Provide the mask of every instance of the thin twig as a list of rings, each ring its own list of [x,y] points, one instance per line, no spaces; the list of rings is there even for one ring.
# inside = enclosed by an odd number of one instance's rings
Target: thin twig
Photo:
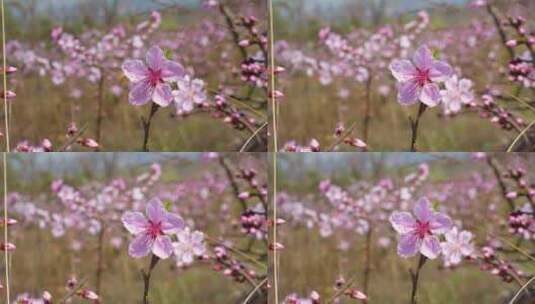
[[[159,260],[158,256],[152,255],[151,260],[148,271],[146,272],[145,273],[142,269],[142,275],[144,283],[143,300],[143,304],[147,304],[149,303],[148,298],[148,294],[150,286],[150,282],[152,271],[156,265],[159,261]]]
[[[268,125],[268,123],[266,122],[256,130],[246,141],[241,147],[239,152],[244,152],[247,147],[252,140],[257,136],[260,131]]]
[[[487,7],[487,12],[491,15],[492,19],[500,37],[502,43],[505,47],[508,52],[509,56],[511,60],[514,59],[515,55],[514,50],[511,48],[507,47],[507,37],[500,23],[500,21],[496,13],[494,12],[493,7],[491,4],[487,4],[486,9]]]
[[[73,135],[62,145],[58,151],[59,152],[63,152],[71,145],[76,142],[77,139],[84,133],[88,126],[87,124],[80,128],[78,132]],[[99,144],[100,146],[100,143]]]
[[[535,276],[534,276],[523,285],[521,287],[517,292],[513,298],[509,302],[509,304],[513,304],[518,297],[524,289],[525,289],[535,280]]]
[[[488,156],[486,160],[487,160],[487,164],[489,165],[493,172],[500,188],[503,197],[507,202],[511,211],[515,210],[515,205],[514,200],[513,200],[507,196],[508,190],[507,192],[507,187],[505,183],[502,178],[501,174],[497,165],[493,162],[493,158],[489,156]]]
[[[336,141],[331,144],[326,151],[331,152],[349,136],[354,130],[357,126],[357,121],[353,122],[351,126],[347,129],[345,133],[340,136],[339,137]]]
[[[148,142],[150,134],[150,130],[152,119],[156,112],[158,111],[159,107],[156,103],[152,103],[149,115],[147,119],[142,118],[142,122],[143,126],[144,134],[142,149],[143,152],[149,152],[148,147]]]
[[[534,125],[535,125],[535,120],[534,120],[520,132],[510,145],[507,150],[507,152],[511,152],[516,145],[520,138],[525,135],[528,130]]]
[[[261,281],[258,285],[256,285],[252,291],[251,291],[243,302],[243,304],[248,304],[249,301],[257,290],[258,290],[265,284],[266,284],[268,279],[266,277],[265,279]]]
[[[411,304],[416,304],[417,302],[417,292],[420,272],[425,263],[427,259],[424,255],[420,254],[420,258],[419,259],[417,268],[415,272],[414,273],[411,269],[410,273],[412,282],[411,299]]]
[[[104,91],[103,93],[104,87],[104,76],[101,76],[98,86],[97,107],[96,127],[95,131],[95,135],[97,143],[101,144],[101,129],[103,117],[103,107]]]
[[[410,119],[411,133],[411,140],[410,151],[412,152],[416,152],[416,140],[417,142],[419,123],[421,118],[427,107],[424,103],[420,103],[416,119],[414,121],[411,117]]]

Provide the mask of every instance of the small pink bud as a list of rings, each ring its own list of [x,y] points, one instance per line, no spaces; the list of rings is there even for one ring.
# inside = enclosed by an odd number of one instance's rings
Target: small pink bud
[[[238,197],[241,200],[245,200],[249,198],[250,197],[250,193],[248,192],[243,192],[239,194]]]
[[[518,196],[517,192],[511,191],[512,192],[508,192],[506,195],[507,198],[510,199],[514,199],[518,197]]]
[[[53,147],[52,148],[52,144],[50,140],[45,138],[42,142],[41,145],[43,147],[44,151],[49,152],[51,152]]]
[[[350,289],[346,291],[346,295],[350,296],[349,297],[354,299],[365,300],[368,298],[364,293],[359,290],[355,289]]]
[[[517,46],[517,41],[513,39],[512,39],[506,42],[506,44],[507,46],[511,48]]]
[[[16,72],[17,72],[18,69],[17,68],[12,66],[8,66],[5,71],[7,75],[12,74]],[[4,69],[2,68],[0,68],[0,73],[3,73]]]
[[[77,142],[83,146],[90,148],[98,148],[99,146],[99,145],[94,139],[88,138],[85,138],[81,139]]]
[[[16,248],[16,246],[14,244],[10,243],[0,243],[0,250],[10,252],[10,251],[14,251]]]
[[[10,218],[8,218],[7,221],[7,226],[10,226],[18,223],[18,221],[14,219]],[[0,223],[0,227],[2,227],[6,226],[6,222],[5,220],[1,220]]]
[[[6,95],[3,90],[0,95],[1,95],[1,98],[14,99],[16,96],[17,95],[13,92],[8,90]]]
[[[52,296],[49,291],[44,291],[42,295],[42,299],[43,299],[45,304],[51,304],[52,302]]]
[[[85,299],[92,300],[98,300],[99,298],[99,296],[94,292],[88,289],[83,289],[78,292],[78,294],[79,296]]]

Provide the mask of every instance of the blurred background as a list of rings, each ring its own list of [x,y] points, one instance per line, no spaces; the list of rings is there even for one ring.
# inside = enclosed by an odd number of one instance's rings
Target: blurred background
[[[315,291],[323,302],[348,303],[408,303],[411,287],[409,272],[417,264],[417,257],[405,259],[396,254],[397,237],[387,219],[393,210],[410,210],[418,198],[426,196],[436,209],[449,215],[456,225],[474,233],[473,242],[478,256],[484,246],[497,246],[496,255],[519,273],[521,283],[505,280],[479,259],[465,259],[457,266],[445,266],[441,257],[427,262],[420,275],[417,302],[435,304],[458,303],[507,303],[521,286],[531,278],[535,267],[534,262],[516,249],[533,253],[533,242],[508,230],[509,202],[498,184],[503,181],[507,191],[515,192],[515,180],[505,177],[515,170],[526,170],[525,182],[533,186],[533,155],[496,153],[483,154],[457,153],[283,153],[279,157],[279,172],[278,203],[279,216],[287,222],[279,227],[279,241],[284,247],[279,256],[279,294],[281,299],[290,297],[310,300]],[[342,287],[361,291],[367,295],[368,301],[360,301],[347,296]],[[529,209],[529,199],[520,196],[513,201],[516,207]],[[533,299],[520,296],[516,303],[532,303]]]
[[[205,233],[206,259],[195,259],[192,265],[178,267],[173,257],[160,261],[153,272],[149,297],[152,303],[241,303],[249,296],[249,303],[266,303],[267,292],[261,283],[267,276],[267,246],[261,235],[250,235],[243,231],[240,221],[241,214],[249,209],[259,211],[260,200],[253,196],[256,192],[245,179],[238,177],[244,172],[255,171],[253,179],[261,187],[265,187],[266,172],[264,155],[243,153],[239,156],[228,154],[167,153],[45,153],[8,156],[9,214],[19,222],[9,230],[10,240],[17,247],[11,256],[11,293],[19,299],[39,299],[44,291],[51,292],[54,301],[58,301],[69,294],[68,281],[75,279],[76,288],[92,290],[99,295],[102,303],[139,303],[142,297],[143,283],[140,271],[147,268],[150,257],[135,259],[128,255],[128,245],[133,238],[124,228],[119,220],[124,211],[138,210],[143,213],[148,199],[159,197],[169,211],[180,215],[191,228]],[[251,192],[251,198],[239,200],[233,190],[235,185],[238,191]],[[227,248],[226,258],[216,259],[214,255],[217,247]],[[76,295],[71,303],[88,303]]]

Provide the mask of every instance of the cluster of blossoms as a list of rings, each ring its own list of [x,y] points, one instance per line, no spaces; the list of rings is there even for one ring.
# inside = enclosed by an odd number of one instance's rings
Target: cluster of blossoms
[[[407,207],[411,200],[422,187],[428,176],[429,171],[427,165],[421,165],[416,172],[412,172],[403,178],[403,182],[397,186],[393,180],[386,178],[374,183],[355,183],[346,189],[334,184],[329,180],[322,181],[318,187],[322,199],[328,203],[322,208],[312,208],[313,204],[308,199],[302,200],[292,197],[285,193],[281,193],[278,199],[282,216],[292,225],[301,225],[310,229],[317,228],[320,236],[326,238],[335,236],[339,240],[338,249],[343,250],[349,250],[355,233],[364,236],[372,229],[382,236],[377,239],[377,245],[382,248],[388,248],[392,241],[387,230],[379,224],[386,222],[391,211],[397,206]],[[339,232],[343,233],[342,238]]]
[[[143,105],[149,102],[154,102],[151,117],[158,107],[166,107],[172,103],[175,105],[175,112],[177,116],[184,116],[192,113],[196,110],[212,112],[215,118],[219,118],[228,123],[238,130],[246,130],[253,133],[263,124],[228,102],[226,98],[237,99],[242,102],[249,102],[252,94],[247,97],[240,97],[234,94],[232,88],[223,86],[213,93],[213,99],[209,97],[203,80],[195,78],[180,64],[166,58],[162,50],[158,46],[154,46],[147,51],[146,64],[139,60],[126,60],[122,65],[123,74],[131,81],[129,96],[129,102],[135,106]],[[258,29],[258,21],[254,16],[242,17],[239,23],[235,24],[230,13],[223,4],[216,4],[224,16],[235,40],[240,38],[238,27],[242,27],[249,38],[236,42],[243,58],[240,67],[240,78],[246,84],[253,88],[260,88],[267,92],[267,76],[266,69],[267,47],[267,37]],[[253,56],[248,56],[248,49],[255,46],[260,50]]]
[[[185,271],[194,264],[213,264],[212,269],[238,282],[247,282],[255,285],[265,279],[266,273],[248,260],[243,260],[243,255],[256,258],[260,261],[267,255],[256,242],[264,244],[267,237],[267,215],[263,205],[267,199],[267,186],[257,167],[256,158],[244,158],[238,163],[224,161],[223,156],[211,153],[201,159],[210,169],[218,161],[226,165],[225,170],[204,173],[201,178],[165,183],[161,180],[162,170],[159,164],[153,164],[150,169],[130,178],[114,178],[104,183],[90,180],[87,184],[74,186],[61,179],[55,180],[51,185],[51,194],[34,197],[19,193],[9,193],[9,202],[11,209],[25,227],[37,227],[52,234],[53,238],[65,238],[69,250],[78,255],[90,249],[93,243],[98,240],[97,248],[110,246],[120,253],[128,239],[125,230],[134,235],[128,246],[128,253],[131,257],[140,258],[150,255],[159,260],[169,259],[174,262],[171,268],[180,271]],[[242,216],[248,209],[257,212],[259,225],[254,232],[251,225],[249,231],[243,231],[238,224],[243,220]],[[251,238],[252,252],[238,248],[238,242],[244,238]],[[202,232],[211,227],[216,229],[218,236],[209,237]],[[235,182],[238,187],[236,193],[229,196],[227,192]],[[105,269],[96,266],[96,278]],[[103,264],[104,256],[99,256],[97,265]],[[21,299],[34,299],[27,295],[21,295]],[[93,296],[87,289],[86,300]],[[239,170],[234,171],[231,165],[240,166]],[[205,210],[215,210],[208,215]],[[97,292],[100,286],[97,278]],[[263,286],[261,293],[267,292]],[[242,207],[240,211],[233,207]],[[51,199],[57,203],[50,204]]]
[[[511,283],[516,279],[523,276],[523,272],[516,268],[509,262],[497,256],[497,250],[496,246],[489,245],[481,247],[481,254],[478,258],[480,265],[481,270],[490,272],[490,273],[499,277],[505,282]]]
[[[408,212],[400,211],[393,212],[389,219],[393,228],[400,234],[397,250],[398,254],[402,257],[411,257],[419,253],[430,259],[436,259],[442,252],[446,266],[460,264],[463,257],[469,256],[474,252],[474,248],[471,243],[472,235],[469,231],[459,231],[453,224],[453,222],[447,215],[433,210],[428,199],[424,197],[419,199],[414,206],[413,210],[414,216]],[[439,239],[440,235],[445,235],[446,241],[441,243]]]
[[[257,114],[267,106],[267,75],[266,71],[267,45],[267,35],[262,29],[263,24],[252,15],[244,16],[233,16],[226,4],[216,2],[202,5],[208,9],[216,9],[228,23],[228,28],[221,27],[218,19],[211,16],[173,32],[159,31],[162,20],[161,12],[154,11],[142,22],[133,26],[118,24],[106,32],[91,29],[76,35],[67,32],[60,26],[54,27],[51,33],[52,49],[43,44],[36,45],[14,40],[6,44],[9,55],[25,75],[36,74],[42,77],[49,77],[54,85],[66,87],[71,101],[71,123],[83,118],[85,91],[97,91],[97,109],[90,109],[97,114],[95,119],[96,133],[90,141],[83,139],[73,141],[89,148],[102,141],[102,122],[106,116],[106,99],[111,98],[117,102],[125,95],[123,75],[131,81],[128,100],[131,104],[140,105],[152,102],[159,107],[165,107],[173,103],[175,108],[173,117],[183,117],[196,112],[209,112],[216,118],[228,123],[237,130],[257,134],[256,139],[265,144],[264,132],[254,133],[262,124],[263,115]],[[51,149],[50,145],[31,145],[25,142],[20,145],[20,151],[46,151]],[[207,91],[205,80],[192,75],[201,75],[203,79],[209,77],[217,82],[216,90]],[[232,5],[243,11],[251,12],[251,5],[245,1],[239,1]],[[237,65],[232,54],[237,48],[244,56]],[[251,87],[248,95],[240,96],[243,87]],[[234,44],[228,42],[228,36],[237,37]],[[168,51],[172,58],[165,58],[162,49]],[[238,105],[226,99],[237,99],[242,103]],[[146,64],[139,59],[146,56]],[[259,110],[250,112],[251,107]],[[249,107],[241,107],[245,102]],[[256,88],[264,92],[257,93]]]
[[[413,57],[413,61],[403,60],[393,60],[390,65],[390,69],[393,75],[399,83],[398,88],[398,101],[403,105],[411,105],[420,101],[428,107],[434,107],[441,103],[443,106],[443,114],[448,115],[456,114],[461,111],[462,107],[471,105],[474,101],[473,84],[471,80],[454,75],[453,69],[449,64],[444,61],[440,61],[435,59],[430,49],[425,44],[417,49]],[[444,82],[444,89],[440,89],[439,84]]]
[[[504,181],[509,181],[510,188],[505,190],[504,196],[512,203],[511,207],[514,208],[509,214],[507,221],[509,231],[512,235],[516,235],[525,240],[532,240],[535,236],[535,216],[533,211],[535,207],[535,185],[529,182],[528,181],[528,175],[525,168],[519,165],[515,165],[508,168],[506,172],[501,175]]]
[[[230,278],[236,282],[242,283],[252,279],[260,278],[262,275],[258,273],[254,270],[247,267],[246,264],[233,257],[229,254],[229,250],[224,246],[215,246],[214,249],[214,270],[215,270]]]
[[[526,240],[531,240],[535,239],[535,217],[532,211],[517,210],[510,213],[508,219],[509,232],[514,235],[518,235]]]
[[[514,16],[509,16],[505,25],[511,27],[514,31],[517,37],[517,38],[508,40],[505,45],[512,50],[513,55],[517,49],[522,51],[520,48],[524,46],[526,48],[521,55],[511,59],[508,66],[509,71],[508,75],[510,81],[516,82],[527,88],[531,88],[535,87],[535,31],[529,32],[526,28],[526,19],[520,16],[512,17]]]
[[[418,19],[406,23],[398,34],[392,26],[383,26],[373,33],[363,29],[355,30],[344,37],[334,32],[328,27],[320,30],[318,34],[320,45],[328,52],[324,55],[310,56],[299,50],[292,49],[286,41],[279,41],[276,46],[278,60],[293,71],[301,71],[311,77],[316,75],[321,85],[329,85],[333,83],[335,78],[344,79],[361,83],[365,82],[371,77],[382,78],[376,74],[379,70],[387,65],[389,60],[397,54],[405,54],[415,38],[419,36],[427,26],[429,22],[427,12],[423,11],[418,14]],[[341,94],[345,98],[350,97],[345,94]],[[384,88],[378,90],[385,92]],[[344,87],[339,90],[344,92]]]
[[[259,23],[257,18],[253,16],[246,17],[242,17],[238,25],[243,27],[246,32],[248,33],[250,38],[243,39],[238,44],[243,49],[256,45],[259,49],[259,53],[254,56],[244,58],[240,66],[241,72],[241,77],[242,81],[247,82],[257,87],[267,89],[268,83],[268,78],[266,60],[267,56],[268,42],[267,34],[259,29]]]
[[[526,122],[522,118],[498,104],[492,94],[485,94],[481,96],[481,102],[478,103],[474,102],[468,105],[468,107],[478,109],[481,117],[485,119],[489,119],[493,123],[499,126],[503,129],[508,131],[511,130],[515,130],[519,131],[526,126]]]
[[[132,83],[129,95],[129,102],[135,106],[143,105],[151,101],[161,107],[166,107],[173,102],[176,106],[177,112],[184,113],[192,111],[195,105],[199,105],[205,102],[206,96],[204,89],[204,81],[192,78],[185,73],[184,69],[179,63],[166,59],[162,50],[158,46],[153,46],[148,51],[146,57],[146,64],[139,60],[127,60],[123,63],[122,68],[125,75]],[[173,91],[171,86],[173,85],[178,89]]]
[[[191,231],[186,227],[183,219],[178,215],[168,212],[163,206],[162,202],[158,198],[153,198],[147,203],[146,212],[146,216],[140,212],[128,211],[123,214],[121,219],[124,226],[135,238],[130,244],[128,250],[129,255],[135,258],[143,258],[151,253],[161,259],[166,259],[174,254],[178,265],[183,266],[191,264],[194,260],[194,257],[202,257],[206,252],[203,233],[199,231]]]

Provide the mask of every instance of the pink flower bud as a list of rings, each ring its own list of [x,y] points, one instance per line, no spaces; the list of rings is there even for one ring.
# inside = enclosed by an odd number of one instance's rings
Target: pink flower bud
[[[8,90],[5,94],[3,90],[0,95],[1,95],[1,98],[14,99],[16,96],[17,95],[13,92]]]
[[[250,197],[250,193],[248,192],[243,192],[239,194],[238,197],[241,200],[245,200],[249,198]]]
[[[77,142],[83,146],[90,148],[98,148],[99,146],[99,145],[94,139],[88,138],[85,138],[81,139]]]
[[[13,251],[17,248],[16,247],[14,244],[10,243],[0,243],[0,250],[5,251],[9,251],[7,252]]]
[[[506,44],[507,46],[511,48],[517,46],[517,41],[513,39],[512,39],[506,42]]]
[[[506,195],[507,198],[510,199],[514,199],[518,197],[518,196],[517,192],[511,191],[513,192],[508,192]]]
[[[99,298],[99,296],[94,292],[88,289],[81,289],[77,294],[84,299],[93,300],[98,300]]]

